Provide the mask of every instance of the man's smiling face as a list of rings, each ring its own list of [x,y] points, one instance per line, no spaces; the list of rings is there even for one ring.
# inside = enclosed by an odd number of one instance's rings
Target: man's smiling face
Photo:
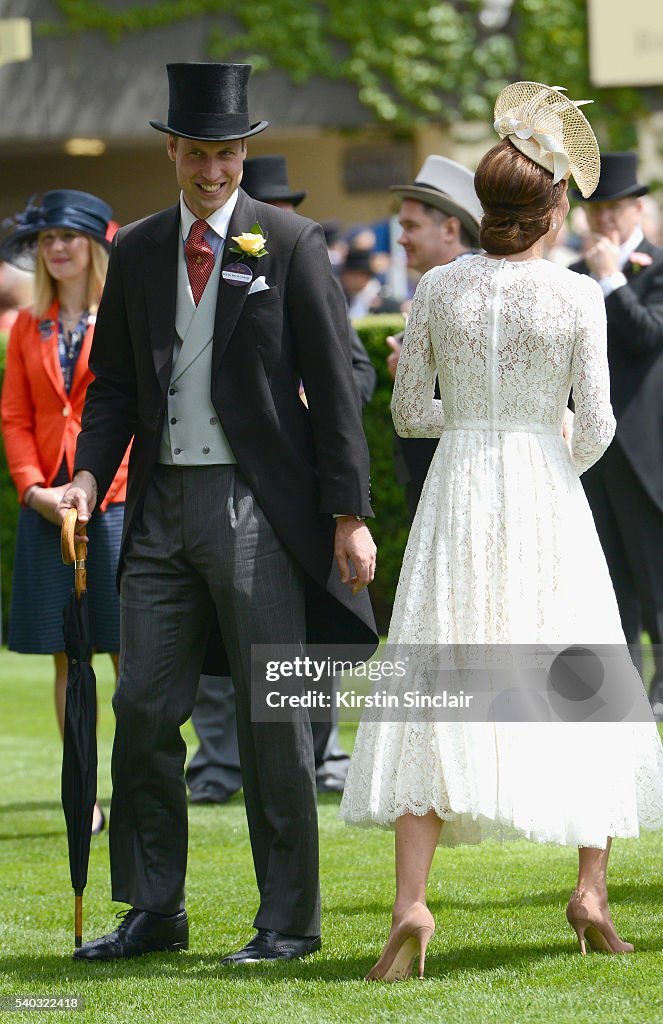
[[[246,140],[213,141],[190,140],[169,134],[168,141],[168,155],[175,164],[177,181],[184,195],[186,205],[197,218],[204,219],[223,206],[238,187],[242,178],[243,162],[246,155]]]

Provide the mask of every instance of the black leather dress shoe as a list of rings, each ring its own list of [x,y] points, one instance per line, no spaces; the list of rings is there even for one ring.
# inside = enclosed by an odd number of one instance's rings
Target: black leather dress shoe
[[[321,945],[321,937],[302,937],[287,935],[272,930],[260,929],[249,943],[237,952],[226,957],[221,961],[222,965],[248,964],[265,961],[286,960],[304,957],[320,949]]]
[[[133,957],[156,951],[164,951],[171,952],[188,949],[188,923],[186,911],[182,910],[173,915],[164,916],[133,908],[116,915],[123,918],[117,930],[98,939],[86,943],[73,953],[74,958],[89,960],[104,960]]]
[[[224,804],[228,802],[234,794],[223,788],[209,783],[203,783],[190,790],[190,804]]]

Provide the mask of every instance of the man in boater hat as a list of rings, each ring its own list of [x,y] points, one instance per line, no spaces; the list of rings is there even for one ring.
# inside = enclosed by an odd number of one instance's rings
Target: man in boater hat
[[[166,139],[181,191],[178,205],[121,229],[115,239],[90,362],[96,378],[88,392],[72,485],[62,499],[61,512],[74,505],[82,523],[105,493],[130,438],[134,434],[120,571],[122,647],[117,694],[110,838],[113,899],[132,905],[117,930],[74,953],[85,960],[129,957],[156,950],[187,949],[188,927],[184,898],[187,845],[187,806],[183,772],[185,748],[179,729],[191,714],[212,623],[219,627],[221,661],[215,669],[232,675],[236,691],[238,734],[248,822],[260,899],[254,938],[224,964],[295,958],[320,949],[320,911],[314,759],[307,711],[294,709],[286,722],[251,720],[251,644],[278,644],[301,649],[304,641],[363,644],[367,653],[376,648],[374,622],[366,589],[374,573],[375,549],[363,517],[370,516],[368,456],[353,379],[343,298],[332,274],[321,228],[311,221],[250,199],[239,187],[247,139],[268,127],[265,121],[250,125],[247,110],[248,64],[180,63],[168,65],[170,104],[167,123],[150,122]],[[308,411],[299,399],[300,381],[306,390]]]
[[[389,189],[401,200],[399,215],[401,234],[398,241],[405,251],[408,269],[422,275],[437,266],[446,265],[474,251],[478,246],[479,224],[483,213],[475,191],[473,173],[455,161],[439,155],[428,155],[414,182],[408,185],[393,186]],[[394,458],[397,478],[405,487],[410,520],[414,519],[424,482],[439,438],[403,438],[394,434]],[[391,351],[386,360],[390,375],[395,378],[403,334],[386,339]]]
[[[607,318],[611,400],[617,423],[615,438],[602,458],[582,478],[611,576],[627,641],[637,649],[642,627],[648,632],[653,645],[655,668],[649,695],[657,719],[663,720],[663,446],[663,250],[645,239],[642,229],[643,207],[641,198],[650,190],[637,181],[636,153],[622,152],[602,154],[599,186],[583,204],[592,236],[584,258],[570,268],[597,279],[604,293]]]

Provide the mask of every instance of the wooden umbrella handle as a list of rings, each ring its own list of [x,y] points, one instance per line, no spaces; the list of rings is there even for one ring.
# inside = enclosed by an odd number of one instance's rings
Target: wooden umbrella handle
[[[76,508],[70,508],[67,512],[63,521],[61,531],[61,554],[64,564],[75,564],[75,586],[77,598],[86,590],[86,541],[75,539],[77,525],[79,535],[86,536],[86,524],[78,524],[78,514]]]
[[[78,949],[82,946],[83,919],[83,890],[75,890],[75,948]]]

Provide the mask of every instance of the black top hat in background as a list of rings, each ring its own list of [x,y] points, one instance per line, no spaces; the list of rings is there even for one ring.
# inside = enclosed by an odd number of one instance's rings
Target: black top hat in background
[[[284,157],[275,155],[267,155],[250,158],[245,161],[241,185],[245,192],[254,199],[269,203],[275,201],[291,202],[296,207],[307,195],[306,191],[293,192],[288,183],[286,161]]]
[[[629,197],[637,198],[650,192],[648,186],[639,184],[637,180],[637,155],[633,152],[617,152],[601,154],[601,165],[599,181],[595,191],[583,201],[590,203],[595,202],[607,202]],[[573,193],[576,198],[582,199],[580,192],[574,189]]]
[[[37,205],[32,197],[25,209],[3,224],[9,231],[0,243],[0,258],[24,270],[34,271],[39,233],[51,229],[69,229],[86,235],[109,248],[110,244],[106,237],[109,223],[112,217],[112,209],[105,201],[89,193],[68,189],[60,189],[46,192]]]
[[[261,121],[253,125],[249,124],[247,93],[251,65],[214,62],[200,63],[192,62],[167,63],[169,90],[169,104],[167,123],[151,120],[150,125],[160,131],[182,137],[203,141],[216,141],[240,139],[254,135],[264,130],[268,125],[268,121]]]
[[[340,268],[341,272],[346,271],[359,271],[374,276],[374,272],[371,263],[371,254],[368,250],[356,248],[358,249],[350,249],[347,254],[345,261]]]

